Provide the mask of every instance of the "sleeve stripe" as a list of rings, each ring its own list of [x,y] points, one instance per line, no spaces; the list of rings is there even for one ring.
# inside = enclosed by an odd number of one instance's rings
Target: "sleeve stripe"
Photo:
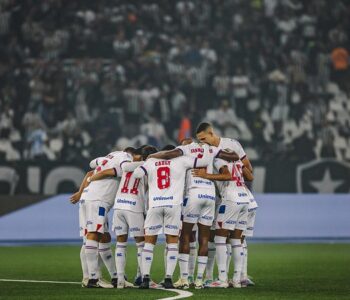
[[[245,155],[240,158],[241,161],[247,157],[247,155]]]
[[[217,154],[216,154],[215,158],[218,158],[221,152],[222,152],[221,148]]]
[[[113,176],[117,177],[118,173],[117,174],[117,170],[118,169],[114,168],[113,169],[115,173],[115,175]]]
[[[145,175],[148,175],[147,170],[142,166],[139,167],[145,172]]]
[[[130,162],[130,160],[125,160],[120,163],[120,167],[122,167],[122,164],[126,162]]]
[[[194,166],[193,168],[196,168],[198,158],[196,158],[195,157]]]
[[[184,155],[184,153],[182,149],[180,148],[176,148],[176,149],[181,151],[182,155]]]

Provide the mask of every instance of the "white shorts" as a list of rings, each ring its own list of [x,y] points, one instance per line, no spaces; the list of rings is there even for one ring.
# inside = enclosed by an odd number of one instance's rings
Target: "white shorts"
[[[206,226],[211,226],[213,222],[214,218],[215,210],[215,191],[213,194],[210,190],[206,192],[204,188],[201,193],[198,189],[193,189],[189,191],[189,195],[184,199],[183,206],[183,222],[190,223],[194,224],[199,223]]]
[[[113,225],[112,227],[115,234],[117,236],[128,234],[130,231],[130,236],[135,237],[144,236],[144,214],[127,210],[115,209],[113,215]]]
[[[248,206],[248,202],[243,202],[223,201],[220,206],[218,212],[216,223],[216,229],[220,229],[235,230],[233,229],[245,230],[247,226]]]
[[[86,232],[94,232],[103,233],[108,232],[108,217],[107,215],[110,208],[110,204],[99,200],[95,200],[93,201],[89,200],[84,202],[82,206],[83,214],[82,219],[86,218],[85,219],[85,224]]]
[[[249,209],[248,208],[247,225],[246,230],[244,230],[243,235],[248,237],[252,237],[254,232],[254,227],[256,215],[257,207]]]
[[[166,206],[150,208],[147,212],[145,223],[144,225],[145,229],[145,235],[158,235],[162,233],[169,235],[173,235],[178,236],[181,228],[181,205],[175,205],[173,206]]]
[[[218,196],[215,204],[215,210],[213,222],[211,227],[210,230],[215,230],[216,228],[216,222],[219,211],[219,208],[221,204],[221,198],[218,202]]]

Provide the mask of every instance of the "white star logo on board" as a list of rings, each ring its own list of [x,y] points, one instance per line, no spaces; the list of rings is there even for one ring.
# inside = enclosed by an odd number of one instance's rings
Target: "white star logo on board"
[[[322,179],[318,181],[311,181],[310,183],[318,192],[319,193],[334,193],[337,188],[345,181],[341,180],[332,180],[329,169],[326,169]]]

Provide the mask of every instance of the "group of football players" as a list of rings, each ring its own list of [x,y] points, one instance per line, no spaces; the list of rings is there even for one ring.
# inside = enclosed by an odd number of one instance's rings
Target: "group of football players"
[[[95,159],[90,162],[91,171],[87,173],[79,189],[69,200],[73,203],[79,203],[80,235],[84,238],[80,254],[83,273],[82,287],[124,288],[138,286],[142,289],[159,286],[151,280],[151,266],[154,258],[153,253],[158,235],[165,234],[166,245],[164,254],[165,270],[164,280],[160,284],[165,288],[177,288],[186,289],[193,285],[197,290],[205,287],[220,288],[234,287],[238,288],[254,285],[247,273],[248,255],[246,237],[253,235],[255,216],[257,205],[245,182],[253,180],[252,167],[240,143],[235,139],[218,137],[209,123],[200,123],[196,131],[196,142],[192,138],[184,139],[178,147],[169,145],[159,151],[153,146],[146,145],[136,149],[131,147]],[[127,241],[131,235],[136,241],[138,269],[134,284],[128,282],[125,273]],[[113,208],[112,232],[116,235],[116,250],[113,256],[107,214]],[[101,264],[105,264],[111,278],[110,283],[102,279]],[[180,270],[180,278],[174,284],[172,278],[178,261]],[[213,274],[215,259],[218,269],[218,278],[214,281]],[[228,278],[232,255],[233,275],[232,279]],[[197,274],[194,280],[194,272],[197,263]]]

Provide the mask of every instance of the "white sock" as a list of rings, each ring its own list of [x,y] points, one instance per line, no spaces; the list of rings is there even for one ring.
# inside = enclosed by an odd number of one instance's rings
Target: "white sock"
[[[85,252],[85,244],[86,242],[84,237],[84,241],[83,244],[81,248],[80,255],[81,264],[83,276],[83,278],[89,278],[89,275],[87,263]]]
[[[168,246],[167,258],[166,277],[172,277],[173,274],[177,263],[178,255],[178,244],[176,243],[169,243]]]
[[[116,263],[118,276],[118,280],[124,280],[125,270],[126,258],[126,254],[125,256],[127,244],[126,242],[117,242],[116,247],[115,255],[116,259]]]
[[[247,279],[248,277],[247,271],[248,257],[248,248],[245,238],[242,244],[243,250],[243,262],[242,266],[241,279]]]
[[[164,254],[164,258],[163,256],[164,262],[164,270],[168,269],[167,268],[167,257],[168,249],[168,245],[169,244],[165,243]]]
[[[150,275],[150,271],[153,259],[153,253],[154,245],[150,243],[145,243],[142,253],[142,268],[143,276]]]
[[[230,239],[230,243],[231,241],[233,255],[234,267],[233,281],[240,281],[241,279],[241,275],[243,260],[243,248],[240,239]]]
[[[117,274],[116,263],[111,248],[111,243],[99,243],[99,254],[108,271],[111,278],[117,278]]]
[[[101,257],[102,256],[98,255],[98,267],[97,274],[97,278],[102,278],[102,273],[101,271],[103,266],[103,262]]]
[[[206,256],[198,256],[197,265],[197,279],[203,279],[203,275],[208,261],[208,257]]]
[[[189,276],[194,276],[196,260],[197,253],[196,242],[191,242],[190,245],[190,251],[188,267],[188,272]]]
[[[216,251],[215,244],[214,242],[208,242],[208,259],[206,269],[206,279],[209,280],[213,280],[213,274],[215,259],[215,255]]]
[[[138,264],[137,273],[137,277],[142,276],[142,251],[145,243],[143,242],[138,242],[140,243],[136,243],[137,251],[137,260]]]
[[[227,251],[226,254],[227,254],[226,261],[226,266],[227,274],[229,274],[230,266],[232,252],[232,248],[231,244],[226,244]]]
[[[85,253],[89,274],[89,279],[98,279],[98,268],[99,270],[98,263],[98,244],[100,244],[96,241],[87,239],[86,241],[85,248]]]
[[[226,259],[226,254],[227,250],[226,245],[226,237],[219,236],[215,236],[216,256],[216,258],[218,269],[219,280],[224,281],[226,282],[227,280]]]
[[[184,279],[188,279],[188,277],[189,257],[191,255],[183,253],[179,253],[179,259],[178,257],[180,272],[180,277]]]

